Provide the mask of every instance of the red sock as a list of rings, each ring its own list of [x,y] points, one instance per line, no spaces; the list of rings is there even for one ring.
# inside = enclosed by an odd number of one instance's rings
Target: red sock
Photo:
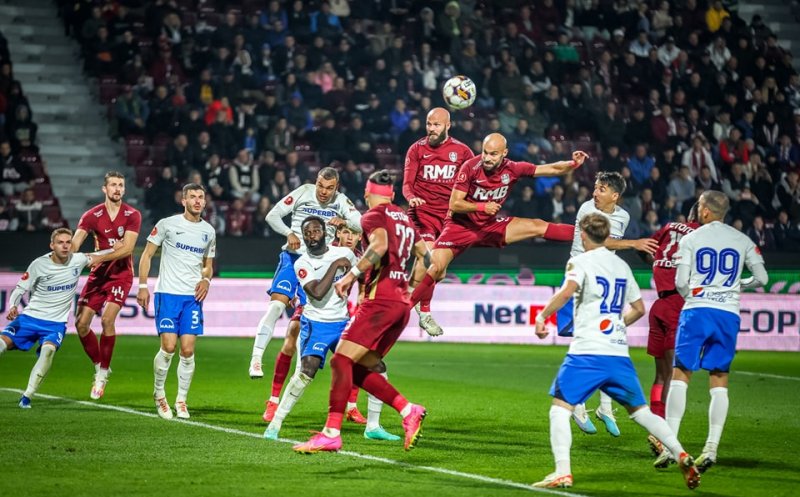
[[[573,241],[574,235],[574,226],[567,224],[548,223],[543,237],[547,240],[556,241],[564,241],[566,242]]]
[[[353,379],[358,385],[366,391],[385,403],[390,405],[399,412],[409,403],[388,381],[384,376],[369,370],[360,365],[356,364],[354,367]]]
[[[665,405],[662,401],[663,384],[653,384],[651,388],[650,395],[650,403],[651,411],[655,414],[663,418],[665,417]]]
[[[341,354],[334,354],[331,363],[332,375],[328,417],[324,427],[340,430],[342,425],[348,397],[353,385],[353,361],[349,358]]]
[[[435,283],[430,289],[428,293],[420,300],[420,312],[431,312],[430,306],[433,295],[435,288]]]
[[[90,329],[88,334],[82,337],[78,336],[81,342],[86,353],[94,365],[101,362],[101,356],[100,349],[98,344],[98,340],[94,332]]]
[[[348,399],[348,403],[356,403],[357,401],[359,391],[359,387],[356,385],[354,385],[350,393],[350,395]]]
[[[431,275],[426,273],[425,277],[423,279],[414,290],[411,295],[410,299],[412,306],[422,301],[427,301],[429,306],[433,293],[433,288],[436,283]]]
[[[273,378],[271,395],[274,397],[279,397],[290,368],[292,357],[279,351],[276,359]]]
[[[99,344],[100,354],[100,367],[104,369],[109,369],[115,343],[116,337],[115,335],[108,335],[102,334],[100,338]]]

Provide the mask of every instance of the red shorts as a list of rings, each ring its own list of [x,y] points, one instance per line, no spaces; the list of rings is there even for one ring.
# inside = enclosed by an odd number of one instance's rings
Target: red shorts
[[[663,358],[665,351],[670,350],[675,348],[675,344],[676,332],[680,314],[685,301],[679,294],[675,293],[664,298],[657,299],[651,307],[649,315],[649,332],[647,349],[647,353],[656,358]]]
[[[133,275],[122,275],[119,277],[111,279],[107,279],[103,277],[96,277],[91,273],[81,293],[78,303],[79,306],[85,306],[91,308],[95,313],[100,314],[106,302],[115,304],[122,307],[124,304],[131,288],[133,279]]]
[[[304,307],[305,306],[299,305],[294,308],[294,311],[290,319],[290,321],[299,321],[303,313]]]
[[[513,217],[498,217],[482,226],[474,225],[466,225],[454,222],[450,218],[445,222],[443,231],[435,243],[434,249],[451,249],[455,258],[469,248],[474,246],[483,247],[502,247],[506,245],[505,238],[506,230]]]
[[[447,210],[440,212],[429,210],[423,210],[418,207],[408,208],[408,214],[414,226],[418,231],[423,241],[429,242],[433,242],[439,237],[442,232],[447,214]]]
[[[406,304],[388,300],[364,300],[359,307],[357,313],[351,319],[341,336],[341,340],[347,340],[363,346],[377,353],[382,357],[386,356],[404,330],[409,320],[410,314],[410,307]]]

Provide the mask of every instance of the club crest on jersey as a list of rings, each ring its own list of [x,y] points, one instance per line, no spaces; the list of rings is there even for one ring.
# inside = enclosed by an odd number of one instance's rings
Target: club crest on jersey
[[[298,271],[298,275],[301,279],[306,277],[307,275],[307,271],[304,269],[302,268]]]
[[[203,243],[208,242],[208,234],[204,233],[202,236]]]
[[[462,172],[460,172],[457,178],[457,182],[465,182],[467,178],[466,173]]]
[[[613,323],[610,319],[603,319],[600,323],[599,328],[602,333],[606,335],[607,335],[611,334],[614,328]]]
[[[80,268],[73,268],[72,272],[73,274],[73,276],[78,276],[80,270],[78,269]]]
[[[456,152],[450,152],[449,154],[449,158],[451,162],[455,162],[456,161],[458,157]]]
[[[28,272],[24,272],[21,277],[21,280],[24,281],[30,278],[28,277],[30,276]]]
[[[124,233],[124,229],[121,225],[119,228],[118,226],[117,232],[119,237],[122,237]]]
[[[510,178],[509,174],[505,173],[504,172],[501,176],[501,182],[504,184],[509,184],[510,182]]]
[[[157,232],[157,227],[154,227],[151,232],[150,235],[150,236],[154,236],[157,235],[158,231]]]
[[[286,205],[290,205],[292,204],[294,200],[292,196],[288,196],[284,201],[284,202]]]

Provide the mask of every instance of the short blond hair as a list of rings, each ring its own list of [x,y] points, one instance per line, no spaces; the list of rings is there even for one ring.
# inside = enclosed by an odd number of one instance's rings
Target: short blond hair
[[[68,228],[64,227],[61,227],[56,229],[52,231],[51,236],[51,243],[54,243],[57,236],[64,234],[69,235],[71,239],[73,235],[73,234],[72,230]]]
[[[598,213],[592,213],[582,218],[579,224],[580,228],[593,243],[599,244],[603,244],[610,234],[610,223],[606,217]]]

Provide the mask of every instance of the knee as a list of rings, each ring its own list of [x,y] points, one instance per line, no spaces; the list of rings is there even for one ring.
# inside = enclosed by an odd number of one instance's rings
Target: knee
[[[89,328],[90,320],[78,319],[75,324],[76,328],[78,332],[79,336],[83,337],[89,333]]]
[[[101,318],[102,331],[106,334],[114,334],[115,330],[115,319],[112,317],[103,315]]]
[[[193,345],[181,345],[180,351],[180,355],[185,358],[186,358],[190,357],[194,355],[194,349]]]
[[[296,352],[296,342],[293,340],[285,340],[281,349],[281,353],[288,356],[293,356]]]
[[[380,360],[378,364],[371,368],[372,371],[381,374],[387,373],[387,369],[386,365],[383,360]]]
[[[164,352],[170,354],[174,354],[176,348],[176,344],[166,344],[162,343],[161,348]]]
[[[40,357],[44,357],[46,359],[52,359],[56,351],[56,346],[50,343],[45,343],[41,348],[40,353]]]
[[[446,273],[446,266],[434,262],[428,269],[428,274],[437,282],[441,281],[444,277]]]
[[[301,373],[305,375],[310,379],[314,378],[318,369],[319,368],[314,368],[307,365],[303,365],[301,369]]]

